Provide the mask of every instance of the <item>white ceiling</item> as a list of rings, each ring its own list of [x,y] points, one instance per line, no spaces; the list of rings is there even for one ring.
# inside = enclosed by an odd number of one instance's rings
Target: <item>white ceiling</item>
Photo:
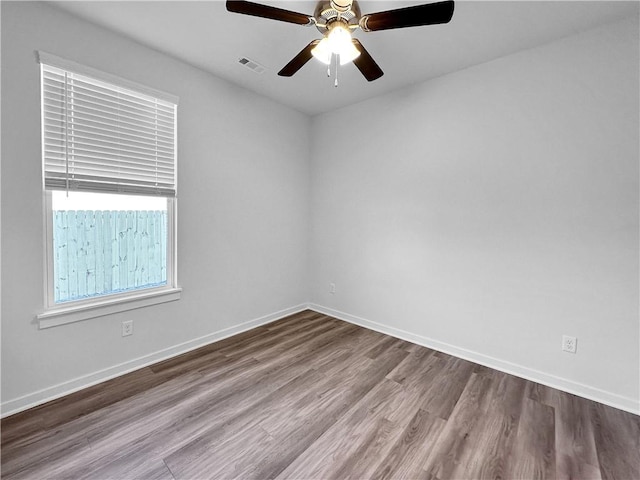
[[[310,41],[321,36],[315,27],[308,27],[226,12],[224,1],[90,1],[54,2],[58,7],[186,62],[220,77],[308,114],[318,114],[522,50],[546,43],[603,24],[638,15],[639,2],[593,1],[496,1],[457,1],[452,21],[448,24],[366,33],[358,30],[355,34],[386,74],[375,82],[367,82],[352,63],[341,68],[339,88],[333,88],[333,80],[326,77],[326,66],[313,59],[291,78],[277,77],[277,72]],[[398,0],[394,1],[360,0],[360,6],[363,14],[431,2]],[[307,1],[253,1],[312,15],[316,3]],[[266,72],[258,74],[238,63],[239,57],[247,57],[265,66]]]

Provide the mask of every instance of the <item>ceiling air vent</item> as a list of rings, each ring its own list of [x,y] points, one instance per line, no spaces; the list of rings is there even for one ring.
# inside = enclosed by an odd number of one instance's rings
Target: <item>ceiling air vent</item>
[[[245,57],[243,57],[238,60],[240,64],[252,70],[257,73],[262,74],[266,69],[267,68],[262,65],[258,63]]]

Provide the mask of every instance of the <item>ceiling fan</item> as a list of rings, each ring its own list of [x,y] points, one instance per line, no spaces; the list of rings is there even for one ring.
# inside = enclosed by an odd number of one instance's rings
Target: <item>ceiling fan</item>
[[[369,14],[361,15],[357,0],[319,0],[313,16],[248,1],[226,0],[226,9],[231,12],[254,16],[307,26],[315,26],[324,37],[312,41],[278,72],[279,76],[291,77],[313,57],[328,65],[335,59],[337,76],[337,66],[352,61],[366,79],[371,82],[381,77],[384,73],[358,39],[352,38],[351,33],[359,28],[366,32],[447,23],[451,20],[454,9],[454,1],[448,0]]]

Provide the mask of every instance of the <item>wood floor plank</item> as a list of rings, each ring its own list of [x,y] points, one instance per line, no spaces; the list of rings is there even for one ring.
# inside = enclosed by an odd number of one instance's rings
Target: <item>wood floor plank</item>
[[[443,367],[428,385],[423,381],[419,388],[426,389],[424,393],[423,408],[431,414],[438,416],[444,419],[448,419],[471,376],[475,367],[474,364],[465,360],[452,357],[449,358]]]
[[[149,422],[137,422],[133,424],[122,424],[108,435],[104,435],[105,429],[100,429],[99,438],[91,438],[95,449],[99,449],[99,456],[108,457],[121,455],[112,446],[122,444],[123,439],[139,436],[133,449],[141,455],[157,454],[156,445],[164,441],[170,443],[170,448],[165,448],[164,453],[168,454],[191,441],[200,437],[217,428],[223,428],[241,412],[248,411],[261,404],[263,398],[308,370],[307,366],[298,362],[292,367],[293,360],[289,360],[285,363],[277,364],[270,363],[258,364],[251,370],[245,368],[241,375],[235,375],[217,383],[217,388],[212,391],[209,385],[199,382],[194,385],[197,391],[187,390],[186,401],[181,401],[173,395],[159,395],[164,399],[162,405],[156,403],[151,410],[157,412],[160,420],[153,419]],[[142,398],[140,406],[141,413],[150,410]],[[121,416],[124,422],[131,417],[131,413],[121,412]],[[175,394],[183,393],[174,388]]]
[[[196,418],[206,408],[207,402],[219,401],[227,395],[231,395],[236,387],[239,391],[249,383],[253,383],[251,378],[246,378],[261,365],[251,359],[243,359],[235,363],[230,363],[207,375],[199,374],[184,375],[178,380],[168,382],[140,395],[131,398],[124,409],[122,405],[116,405],[112,408],[104,410],[87,418],[90,423],[88,436],[94,446],[100,437],[106,442],[117,444],[120,438],[125,437],[134,431],[138,436],[155,429],[163,429],[174,425],[181,420],[180,412],[188,410],[191,418]],[[218,387],[213,397],[210,386],[213,380]],[[150,412],[155,413],[159,418],[151,417]]]
[[[486,410],[465,439],[466,446],[461,453],[461,461],[452,471],[451,478],[471,478],[475,479],[494,478],[505,478],[506,465],[512,449],[517,429],[524,391],[525,381],[509,375],[496,373],[488,397]]]
[[[444,479],[453,477],[454,472],[467,461],[479,440],[476,425],[487,412],[491,399],[492,379],[481,375],[473,374],[457,402],[450,416],[432,449],[426,453],[426,458],[423,467],[426,477],[440,478]]]
[[[300,398],[298,403],[289,408],[275,412],[262,422],[261,426],[277,440],[277,446],[280,458],[288,458],[290,463],[307,449],[332,425],[349,410],[350,405],[356,404],[372,390],[408,353],[399,349],[386,351],[376,359],[360,358],[346,367],[344,371],[327,378],[316,386],[309,397]],[[276,468],[268,468],[264,462],[259,462],[262,466],[254,473],[260,477],[269,478],[282,472]],[[297,412],[295,417],[291,418],[292,412]]]
[[[436,355],[434,351],[425,348],[413,351],[386,377],[404,386],[409,389],[416,389],[418,384],[430,384],[433,380],[442,370],[446,363],[446,359]]]
[[[556,474],[555,418],[555,413],[552,407],[530,399],[526,395],[523,399],[522,409],[512,453],[509,456],[506,471],[506,478],[521,478],[535,480],[553,478]]]
[[[8,480],[140,478],[161,480],[221,478],[356,479],[384,478],[437,480],[483,478],[640,479],[640,417],[314,312],[305,311],[192,351],[2,420],[1,477]]]
[[[303,357],[308,358],[311,354],[315,355],[319,351],[331,350],[332,352],[336,347],[336,343],[340,343],[346,341],[358,329],[353,326],[342,322],[336,323],[332,322],[326,330],[307,335],[306,332],[302,333],[303,338],[301,338],[287,349],[283,348],[276,343],[266,348],[262,348],[249,353],[250,355],[260,361],[269,361],[273,359],[277,359],[283,356],[290,357]]]
[[[129,453],[111,461],[106,461],[98,468],[92,471],[85,476],[77,477],[83,480],[110,479],[128,480],[133,479],[156,480],[176,480],[162,459],[152,459],[141,457],[134,453]]]
[[[389,380],[383,380],[374,387],[356,404],[352,405],[338,421],[324,432],[322,436],[292,462],[277,478],[284,479],[293,479],[308,476],[312,478],[369,478],[364,470],[380,461],[380,454],[386,454],[386,450],[379,451],[393,444],[387,441],[403,430],[386,418],[389,413],[398,408],[407,394],[398,384]],[[366,465],[357,465],[361,461]]]
[[[556,442],[556,475],[558,479],[597,479],[601,478],[590,411],[589,402],[567,393],[547,389],[544,394],[548,402],[555,404]]]
[[[238,409],[260,402],[260,398],[305,369],[304,364],[298,364],[296,368],[287,368],[293,360],[280,359],[283,364],[275,366],[271,363],[259,364],[251,363],[255,368],[249,369],[246,364],[241,370],[240,375],[226,375],[217,377],[217,389],[211,393],[209,385],[200,380],[184,391],[171,387],[166,393],[150,395],[151,399],[160,399],[149,405],[146,398],[140,398],[139,406],[130,404],[129,409],[113,412],[108,417],[109,425],[94,429],[98,438],[91,438],[93,446],[91,457],[86,459],[88,472],[92,472],[98,462],[103,458],[119,458],[125,455],[116,447],[128,439],[135,440],[135,445],[129,449],[141,456],[159,455],[156,446],[164,440],[168,442],[175,448],[204,432],[212,426],[223,424],[237,413]],[[158,418],[145,419],[149,411],[157,412]],[[232,361],[248,364],[251,359],[236,359]],[[142,414],[142,421],[130,422]],[[215,415],[211,415],[210,409],[215,407]],[[184,393],[186,400],[179,400]],[[122,421],[113,421],[119,417]]]
[[[28,436],[45,432],[45,428],[41,411],[45,408],[40,406],[31,409],[25,412],[21,412],[3,419],[1,425],[1,441],[0,450],[17,440],[21,440]]]
[[[432,447],[444,426],[446,421],[423,410],[419,409],[409,423],[391,450],[380,464],[371,477],[375,480],[399,478],[416,478],[423,472],[422,465],[424,458],[424,453]]]
[[[598,403],[590,402],[590,409],[593,431],[599,465],[602,478],[606,480],[640,478],[640,421],[640,417],[629,415],[616,409]]]
[[[167,425],[188,415],[191,402],[180,402],[179,390],[174,383],[172,388],[167,388],[164,393],[174,392],[170,395],[139,395],[124,403],[115,404],[85,417],[80,417],[67,425],[86,431],[89,438],[90,450],[86,452],[69,452],[68,457],[50,465],[51,469],[64,471],[66,478],[100,478],[97,472],[110,473],[117,477],[116,472],[133,472],[147,468],[150,462],[154,468],[158,466],[164,452],[172,443]]]
[[[294,376],[304,371],[307,367],[302,363],[297,363],[295,369],[291,365],[295,359],[290,359],[283,363],[257,365],[253,371],[245,371],[243,375],[235,375],[217,383],[217,388],[213,393],[206,384],[197,384],[198,392],[188,391],[186,396],[189,400],[184,407],[186,411],[184,415],[165,410],[175,403],[180,403],[178,399],[169,398],[166,406],[155,405],[153,410],[160,411],[163,420],[155,423],[156,430],[160,430],[160,434],[136,442],[135,450],[146,455],[153,451],[153,443],[163,439],[171,443],[176,448],[193,438],[197,438],[210,430],[226,424],[241,411],[247,410],[260,403],[261,399]],[[119,443],[118,437],[109,436],[100,439],[100,445],[106,449],[110,445]],[[126,436],[131,434],[127,425],[123,425],[115,432],[120,436]],[[138,425],[137,433],[152,432],[152,425]],[[105,450],[102,455],[106,456],[110,453]],[[164,421],[165,417],[170,423]]]
[[[21,450],[19,455],[12,450],[2,450],[2,478],[54,478],[62,472],[70,454],[84,455],[90,452],[90,446],[86,437],[80,432],[69,433],[68,429],[60,429],[52,431],[48,431],[44,434],[35,438],[33,442],[27,442]],[[59,469],[55,467],[59,465],[63,466]]]
[[[315,321],[323,322],[329,320],[336,320],[318,312],[308,310],[288,316],[284,318],[265,325],[266,329],[271,332],[276,332],[283,329],[289,330],[298,326],[307,324],[308,322]]]
[[[262,335],[252,337],[241,342],[231,344],[226,347],[217,350],[220,354],[235,356],[242,355],[246,353],[252,353],[259,350],[268,349],[268,347],[277,346],[281,345],[281,342],[288,337],[295,336],[296,330],[306,335],[312,335],[314,331],[330,330],[332,324],[328,322],[306,322],[308,323],[293,327],[294,331],[289,331],[285,329],[274,331],[265,330],[269,333]]]
[[[348,325],[331,322],[325,322],[310,325],[298,331],[289,332],[281,331],[260,346],[258,354],[255,346],[249,350],[244,351],[260,360],[271,357],[286,355],[294,355],[300,353],[308,353],[304,350],[312,345],[321,346],[328,343],[335,339],[336,328],[341,330],[348,331],[352,329]],[[238,354],[234,351],[233,355]],[[324,338],[325,342],[321,342]]]
[[[375,358],[387,350],[396,348],[405,349],[409,347],[409,342],[391,337],[387,337],[381,339],[378,343],[374,345],[362,354],[370,358]]]
[[[235,456],[228,452],[238,451],[238,456],[246,456],[249,452],[244,451],[245,445],[252,445],[256,438],[268,439],[271,435],[261,427],[260,423],[268,418],[280,404],[283,408],[298,398],[307,394],[322,379],[323,375],[312,370],[308,370],[273,392],[258,405],[251,408],[249,414],[241,411],[221,425],[218,421],[213,428],[208,428],[195,439],[165,458],[165,462],[176,477],[181,478],[201,478],[210,476],[221,477],[233,476],[230,469],[236,470],[236,462],[224,461]],[[260,448],[264,448],[264,444],[260,441]]]

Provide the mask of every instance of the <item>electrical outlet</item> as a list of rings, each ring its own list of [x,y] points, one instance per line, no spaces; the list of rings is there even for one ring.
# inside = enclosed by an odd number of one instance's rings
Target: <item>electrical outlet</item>
[[[572,336],[563,335],[562,340],[562,350],[566,352],[573,353],[575,354],[577,350],[577,338]]]
[[[336,287],[335,283],[330,283],[329,286],[329,293],[331,294],[335,294],[336,292]]]
[[[133,320],[128,320],[130,321],[123,321],[122,324],[122,335],[123,337],[132,335],[133,333]]]

